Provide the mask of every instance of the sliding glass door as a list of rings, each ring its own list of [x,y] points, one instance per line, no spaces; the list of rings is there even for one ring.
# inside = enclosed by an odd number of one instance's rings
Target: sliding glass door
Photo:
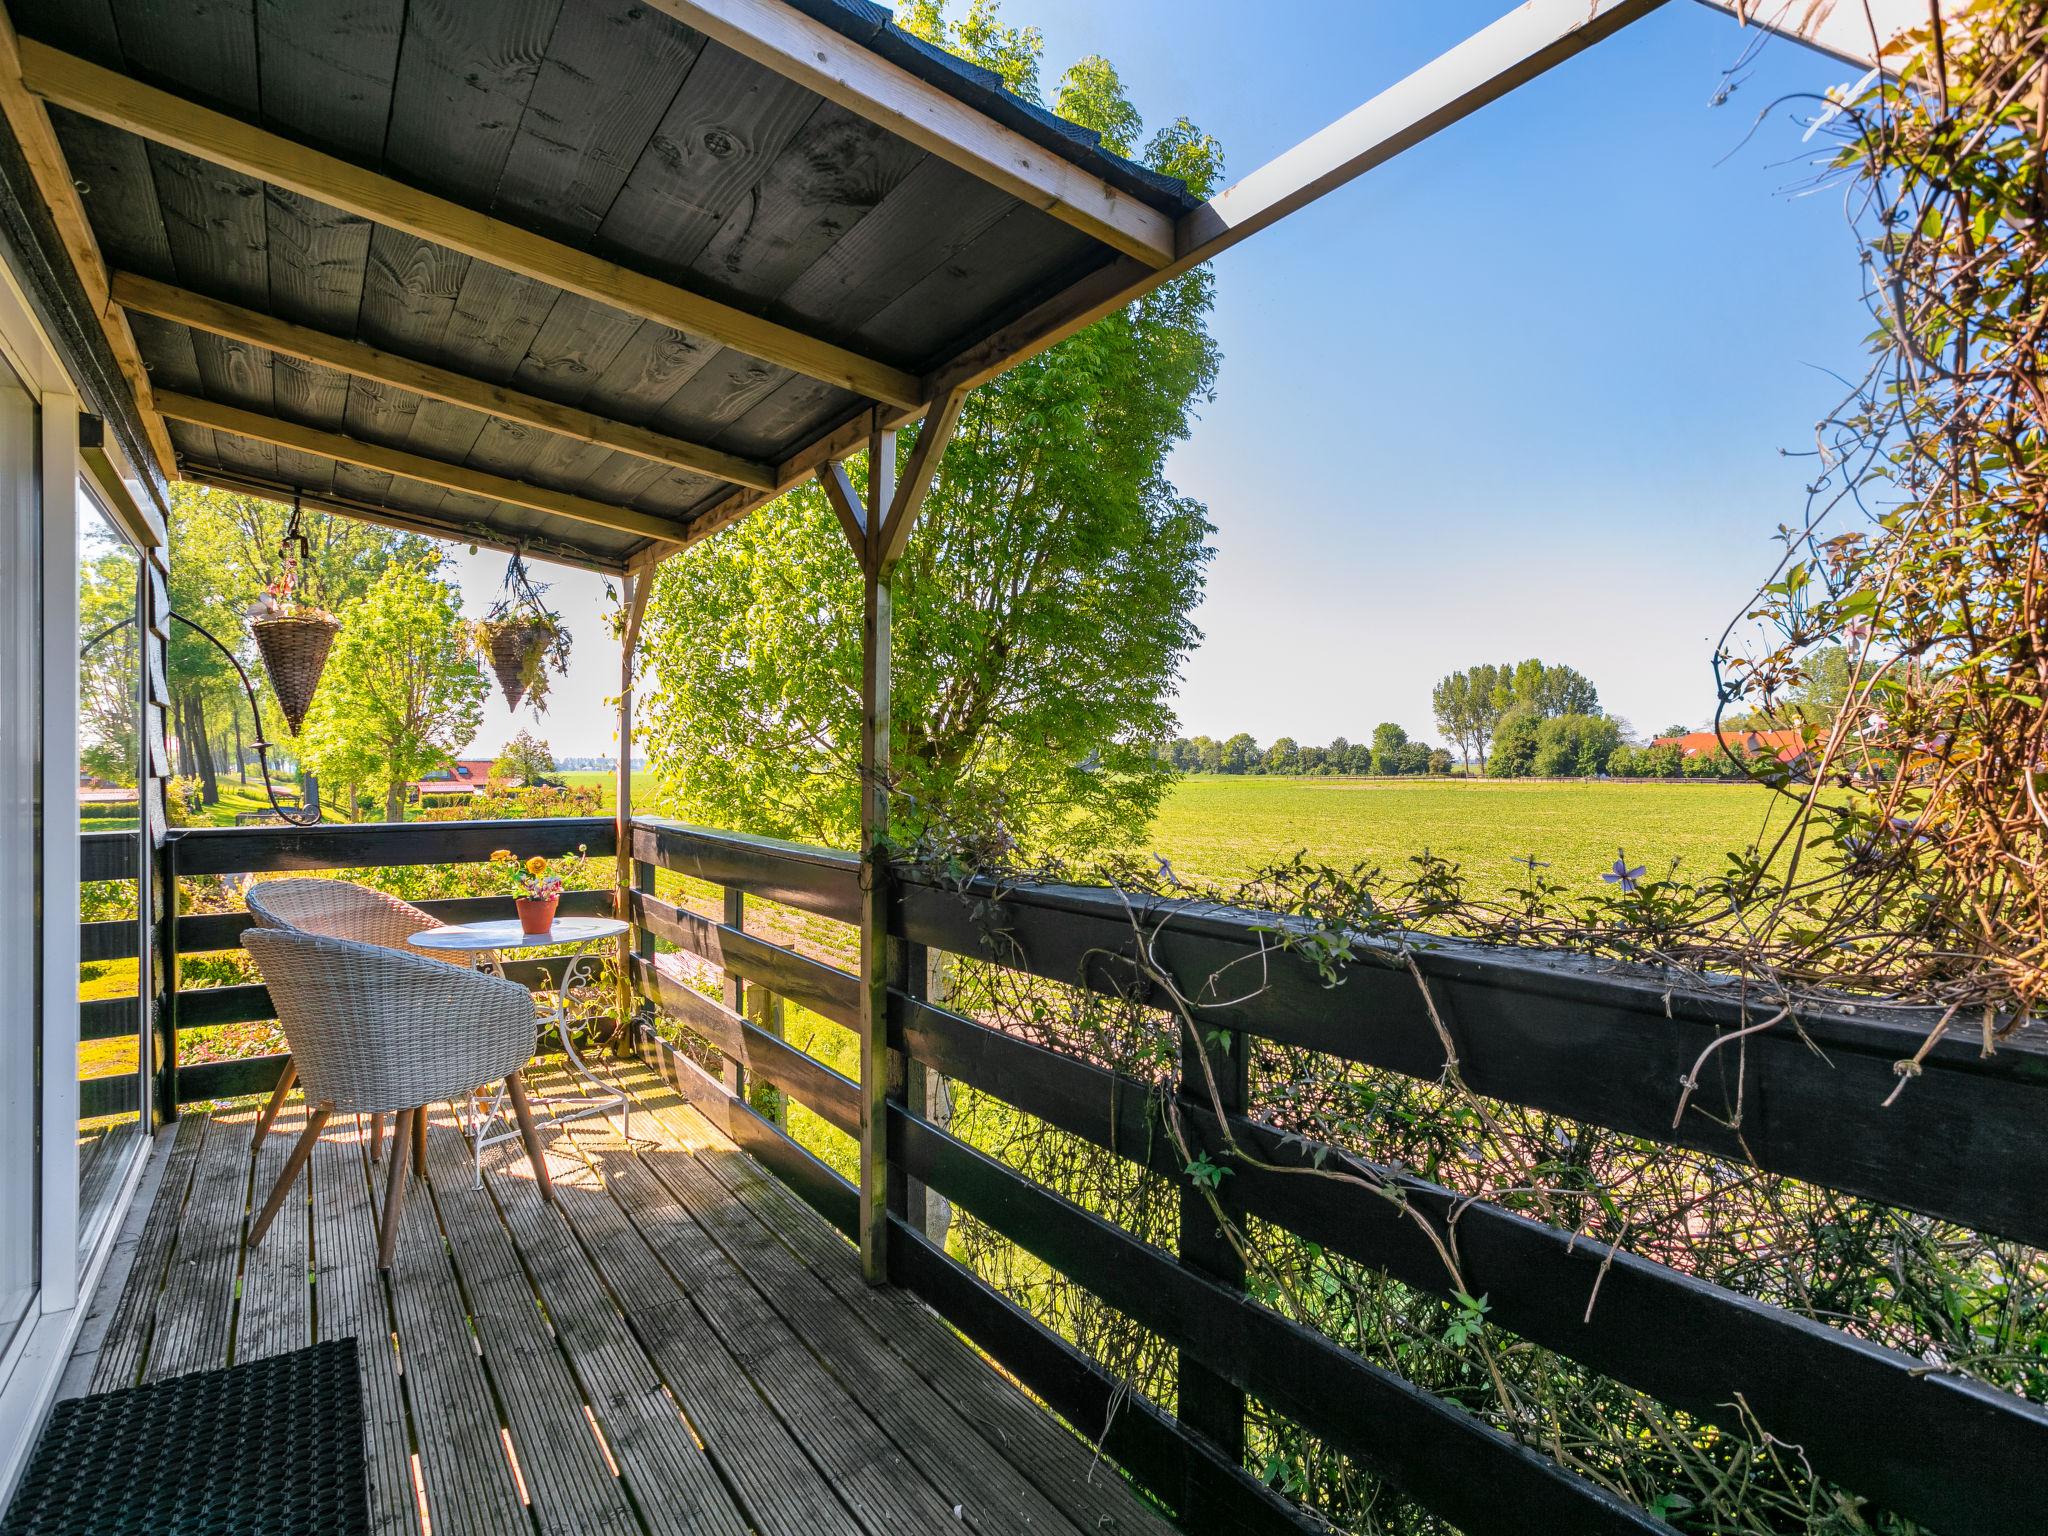
[[[42,880],[37,822],[41,772],[40,495],[40,411],[36,399],[4,359],[0,359],[0,790],[0,862],[15,896],[0,924],[0,1358],[7,1354],[35,1301],[41,1268],[41,1149],[38,1135],[42,1086],[39,934],[30,897]]]
[[[143,824],[141,554],[87,487],[80,485],[77,522],[79,831],[99,872],[112,877],[85,883],[80,891],[85,935],[107,937],[84,947],[79,986],[78,1235],[81,1268],[98,1244],[143,1136],[148,1068],[144,1005],[150,989],[140,971],[148,951],[142,920],[148,885]]]

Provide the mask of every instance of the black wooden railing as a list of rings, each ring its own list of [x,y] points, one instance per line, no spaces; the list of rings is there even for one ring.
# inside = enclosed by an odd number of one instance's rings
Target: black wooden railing
[[[1186,1196],[1173,1249],[1149,1244],[968,1144],[922,1114],[921,1074],[934,1073],[1192,1188],[1161,1130],[1158,1089],[936,1006],[922,994],[923,950],[947,951],[1129,996],[1139,986],[1131,910],[1117,893],[1062,886],[995,891],[997,912],[897,871],[889,885],[888,1269],[1196,1528],[1292,1533],[1321,1527],[1243,1469],[1248,1399],[1260,1400],[1467,1532],[1668,1530],[1654,1517],[1428,1391],[1254,1301],[1205,1201]],[[1921,1076],[1888,1108],[1896,1063],[1920,1048],[1922,1022],[1819,1012],[1716,1053],[1678,1129],[1670,1123],[1680,1081],[1708,1043],[1748,1022],[1736,997],[1667,991],[1655,981],[1561,958],[1438,946],[1415,954],[1474,1092],[2048,1247],[2048,1049],[2021,1041],[1988,1058],[1960,1034],[1930,1050]],[[1393,1169],[1376,1171],[1440,1230],[1455,1222],[1463,1279],[1499,1326],[1712,1424],[1764,1428],[1851,1492],[1945,1534],[2039,1531],[2038,1468],[2048,1464],[2048,1411],[1955,1373]],[[634,1041],[683,1094],[845,1233],[856,1232],[859,1192],[757,1107],[770,1087],[850,1136],[860,1135],[860,1085],[783,1039],[763,1001],[792,1002],[849,1031],[861,1027],[858,977],[747,931],[750,898],[853,925],[862,919],[862,868],[857,857],[640,818],[632,826],[632,986],[646,1004]],[[1412,975],[1369,954],[1333,989],[1305,962],[1271,949],[1268,921],[1228,910],[1167,904],[1142,909],[1154,961],[1189,988],[1265,952],[1255,997],[1206,1016],[1209,1061],[1233,1140],[1278,1169],[1349,1157],[1263,1126],[1246,1108],[1243,1066],[1252,1036],[1435,1082],[1446,1052]],[[184,876],[484,861],[490,852],[614,854],[613,821],[584,819],[178,832],[157,854],[160,892]],[[1177,1350],[1176,1415],[1146,1400],[932,1243],[912,1203],[928,1186]],[[1358,1183],[1290,1176],[1238,1160],[1220,1192],[1234,1219],[1255,1217],[1434,1296],[1449,1294],[1449,1274],[1418,1223]],[[280,1056],[180,1067],[174,1045],[180,1030],[272,1016],[263,987],[166,988],[159,1016],[164,1104],[264,1091],[275,1082]],[[233,947],[246,915],[188,913],[159,928],[159,972],[175,978],[177,955]],[[1187,1050],[1176,1108],[1201,1150],[1231,1165],[1200,1057]],[[84,879],[116,879],[132,869],[133,834],[86,834]],[[716,921],[656,894],[657,869],[723,888]],[[86,959],[134,954],[136,923],[87,924]],[[656,952],[665,943],[720,970],[724,985],[710,997]],[[133,1000],[85,1005],[88,1037],[133,1029]],[[448,919],[508,915],[506,898],[426,902]],[[723,1061],[715,1076],[677,1046],[683,1030]],[[567,911],[610,912],[612,891],[574,893]]]
[[[616,824],[608,817],[319,827],[204,828],[174,831],[154,853],[160,912],[184,877],[486,862],[494,849],[506,848],[520,857],[565,855],[583,846],[594,859],[614,855]],[[273,1087],[286,1058],[276,1054],[183,1066],[177,1047],[179,1035],[200,1027],[271,1020],[276,1016],[267,989],[258,983],[192,988],[178,985],[179,956],[232,949],[251,920],[245,912],[197,913],[180,911],[173,922],[159,922],[155,1027],[159,1106],[168,1118],[177,1105],[266,1091]],[[80,878],[86,881],[133,879],[134,832],[83,834]],[[80,957],[87,961],[134,957],[140,932],[133,918],[83,924]],[[89,1040],[128,1035],[136,1029],[136,1000],[131,996],[82,1003],[81,1036]],[[452,921],[473,921],[514,915],[510,894],[417,902],[433,915]],[[562,912],[611,916],[616,895],[605,889],[565,892]],[[562,962],[540,959],[512,962],[506,974],[529,981]],[[93,1079],[84,1090],[105,1082],[124,1092],[131,1079]]]
[[[1185,1202],[1177,1252],[1146,1243],[948,1133],[911,1092],[892,1095],[887,1146],[892,1173],[928,1186],[1177,1349],[1179,1416],[1123,1394],[1108,1372],[947,1256],[899,1209],[890,1216],[889,1269],[1200,1530],[1300,1531],[1317,1524],[1242,1470],[1247,1397],[1258,1398],[1467,1532],[1669,1530],[1654,1517],[1451,1404],[1251,1299],[1204,1201]],[[1566,959],[1440,946],[1416,954],[1473,1091],[2048,1247],[2048,1051],[2026,1042],[1984,1058],[1968,1039],[1944,1039],[1926,1056],[1923,1075],[1887,1109],[1896,1063],[1920,1048],[1923,1022],[1823,1012],[1716,1053],[1679,1128],[1671,1127],[1680,1081],[1709,1042],[1750,1022],[1735,997],[1669,992],[1657,982]],[[1763,1427],[1844,1488],[1941,1532],[2014,1533],[2040,1530],[2039,1467],[2048,1464],[2048,1411],[1821,1323],[1398,1172],[1376,1169],[1442,1230],[1454,1217],[1465,1284],[1489,1298],[1491,1321],[1712,1424]],[[651,1027],[638,1040],[682,1092],[849,1235],[855,1230],[857,1191],[746,1101],[744,1077],[770,1083],[851,1136],[859,1132],[859,1086],[722,1003],[654,959],[657,938],[851,1029],[860,1023],[858,978],[745,932],[744,898],[754,896],[848,923],[861,917],[858,858],[640,818],[634,823],[636,986],[669,1019],[724,1054],[722,1082]],[[1134,926],[1122,896],[1085,888],[1002,891],[997,928],[967,899],[898,874],[889,931],[899,955],[888,1021],[899,1081],[933,1071],[1103,1148],[1187,1181],[1161,1132],[1154,1087],[989,1028],[919,997],[917,946],[996,961],[1052,980],[1132,992]],[[1327,1155],[1240,1113],[1249,1035],[1435,1081],[1445,1068],[1444,1043],[1412,974],[1369,954],[1333,989],[1303,960],[1267,953],[1256,997],[1209,1016],[1211,1062],[1235,1141],[1282,1169]],[[1254,1216],[1439,1297],[1450,1277],[1417,1222],[1359,1184],[1265,1171],[1239,1160],[1223,1189],[1234,1216]],[[1270,919],[1170,903],[1145,909],[1154,958],[1186,988],[1270,948]],[[725,921],[712,922],[654,894],[656,867],[725,887]],[[1203,1063],[1184,1062],[1179,1114],[1217,1163],[1231,1162],[1207,1089],[1189,1090]]]

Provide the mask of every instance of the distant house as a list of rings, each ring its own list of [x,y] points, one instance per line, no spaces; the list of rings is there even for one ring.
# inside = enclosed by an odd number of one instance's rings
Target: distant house
[[[469,796],[480,790],[488,780],[493,759],[456,759],[448,766],[423,776],[409,787],[411,798],[417,799],[423,796]]]
[[[1727,748],[1745,757],[1756,757],[1769,753],[1789,769],[1797,770],[1808,762],[1811,750],[1798,729],[1725,732],[1702,731],[1656,737],[1651,745],[1658,747],[1675,747],[1687,759],[1721,753],[1724,742]]]

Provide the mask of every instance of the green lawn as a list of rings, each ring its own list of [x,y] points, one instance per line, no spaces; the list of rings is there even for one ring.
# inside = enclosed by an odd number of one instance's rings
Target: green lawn
[[[1344,867],[1365,861],[1395,875],[1424,848],[1461,866],[1475,894],[1498,894],[1525,876],[1510,861],[1529,854],[1550,864],[1548,876],[1591,890],[1622,848],[1633,863],[1660,874],[1677,858],[1682,874],[1703,875],[1721,867],[1723,853],[1755,841],[1767,815],[1782,819],[1786,803],[1758,785],[1285,778],[1199,776],[1182,779],[1168,795],[1144,847],[1170,858],[1179,873],[1229,881],[1305,851],[1317,862]]]

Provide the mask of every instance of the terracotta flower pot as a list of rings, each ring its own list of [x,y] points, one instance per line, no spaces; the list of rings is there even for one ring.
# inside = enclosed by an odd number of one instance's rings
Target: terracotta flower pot
[[[291,733],[296,736],[311,703],[340,624],[328,617],[304,614],[253,619],[249,626]]]
[[[516,897],[516,905],[523,932],[528,935],[543,935],[551,933],[560,899],[559,894],[540,898]]]

